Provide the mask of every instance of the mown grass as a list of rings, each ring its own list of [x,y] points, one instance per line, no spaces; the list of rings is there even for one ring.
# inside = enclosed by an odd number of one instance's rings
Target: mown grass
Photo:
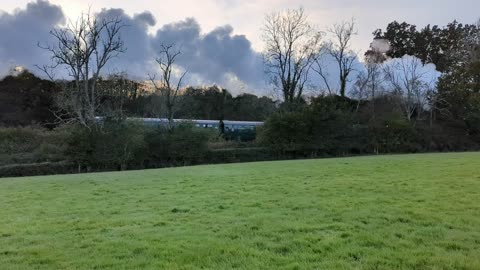
[[[279,269],[480,269],[480,153],[406,155],[255,163],[191,167],[157,170],[10,179],[0,179],[0,269]]]

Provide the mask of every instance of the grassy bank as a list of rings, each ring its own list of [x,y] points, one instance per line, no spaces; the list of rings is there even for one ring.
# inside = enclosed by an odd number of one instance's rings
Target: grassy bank
[[[453,153],[287,161],[189,167],[169,169],[60,176],[0,179],[0,269],[320,269],[480,269],[480,153]]]

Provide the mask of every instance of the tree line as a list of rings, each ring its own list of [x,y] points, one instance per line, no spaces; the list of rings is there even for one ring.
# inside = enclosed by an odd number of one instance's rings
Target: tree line
[[[303,9],[274,13],[267,16],[263,36],[266,46],[264,53],[266,65],[272,84],[284,97],[283,108],[268,118],[262,135],[264,142],[279,153],[304,156],[339,155],[358,153],[412,152],[470,150],[478,149],[479,137],[480,86],[479,81],[480,21],[475,24],[462,24],[455,21],[443,27],[430,25],[418,30],[415,25],[395,21],[387,25],[386,30],[379,29],[373,32],[373,41],[360,64],[357,54],[351,48],[352,37],[356,34],[355,21],[345,21],[335,25],[323,32],[310,23]],[[310,87],[310,98],[305,95],[309,83],[317,84]],[[330,37],[325,41],[320,41],[325,37]]]
[[[39,45],[52,55],[52,64],[39,67],[49,79],[42,79],[25,70],[0,80],[0,124],[6,127],[0,131],[0,146],[7,150],[0,167],[12,174],[30,167],[34,174],[43,171],[82,171],[141,168],[202,163],[381,153],[477,150],[480,146],[480,24],[462,24],[455,21],[444,26],[430,25],[420,29],[408,23],[391,22],[385,29],[374,30],[372,43],[361,59],[351,46],[352,39],[356,34],[355,20],[341,22],[323,31],[311,24],[304,10],[299,9],[267,14],[262,30],[265,47],[262,53],[270,84],[278,95],[278,99],[247,94],[232,96],[229,91],[218,86],[202,87],[184,87],[188,71],[175,65],[181,54],[181,46],[177,44],[162,44],[157,59],[159,74],[149,74],[146,82],[131,81],[126,74],[104,74],[103,69],[114,57],[120,57],[125,49],[120,34],[124,24],[117,18],[97,18],[91,14],[82,15],[77,22],[51,32],[58,43],[46,46]],[[173,125],[173,118],[265,121],[265,125],[257,131],[257,139],[252,142],[228,142],[219,132],[198,130],[190,125]],[[127,117],[158,117],[170,119],[170,126],[159,128],[150,128],[126,121]],[[57,80],[54,76],[59,67],[68,70],[69,80]],[[104,116],[107,122],[97,123],[95,116]],[[34,123],[42,128],[26,127]],[[24,143],[16,138],[27,138]]]

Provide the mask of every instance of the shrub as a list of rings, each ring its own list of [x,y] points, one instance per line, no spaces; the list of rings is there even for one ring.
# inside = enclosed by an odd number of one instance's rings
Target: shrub
[[[7,128],[0,128],[0,165],[27,163],[55,162],[65,160],[65,140],[68,135],[68,131],[60,128],[54,130],[50,130],[35,126],[31,126],[27,127]]]
[[[369,138],[371,147],[378,153],[398,153],[419,152],[424,151],[424,147],[420,141],[420,138],[414,126],[401,115],[391,115],[383,119],[379,119],[376,121],[372,121],[369,126]]]
[[[287,153],[301,151],[309,148],[310,138],[308,128],[308,124],[305,120],[303,112],[293,111],[284,111],[273,114],[266,122],[263,127],[259,129],[259,141],[279,155],[284,155]]]
[[[67,140],[68,149],[67,147],[68,159],[88,171],[97,170],[109,170],[113,169],[120,170],[142,168],[145,157],[146,145],[144,138],[145,130],[143,125],[133,122],[122,121],[116,122],[107,122],[94,126],[89,129],[81,126],[72,127],[72,131]]]
[[[146,139],[149,151],[149,167],[155,167],[159,166],[162,167],[167,166],[186,165],[202,163],[208,151],[208,144],[209,140],[217,135],[216,131],[204,129],[199,129],[188,123],[183,123],[171,129],[163,127],[152,128],[147,134]]]
[[[357,148],[357,152],[361,150],[358,144],[354,143],[358,135],[362,129],[355,125],[351,110],[351,105],[347,99],[338,101],[338,97],[321,97],[312,100],[310,105],[301,107],[300,109],[281,111],[271,116],[265,123],[264,127],[260,130],[259,139],[261,143],[265,145],[278,154],[283,156],[304,157],[310,157],[332,155],[342,155],[350,152],[353,148]]]
[[[20,164],[12,164],[8,165],[0,166],[0,177],[15,177],[30,176],[43,175],[64,174],[71,173],[75,172],[76,167],[72,164],[67,162],[42,162],[44,163]]]
[[[271,160],[275,159],[275,155],[267,148],[261,147],[250,147],[246,148],[237,148],[221,149],[209,150],[206,160],[210,163],[214,164],[219,163],[230,163],[245,162],[264,161]]]

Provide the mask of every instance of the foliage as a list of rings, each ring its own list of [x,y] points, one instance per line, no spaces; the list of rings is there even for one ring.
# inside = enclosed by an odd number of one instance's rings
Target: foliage
[[[419,139],[415,128],[402,115],[392,114],[388,116],[371,122],[369,126],[369,143],[375,153],[411,153],[424,151],[418,141]]]
[[[260,131],[259,138],[260,142],[278,155],[285,158],[325,156],[337,156],[357,154],[400,153],[410,153],[432,151],[460,151],[478,149],[480,145],[477,134],[467,135],[463,126],[454,125],[448,122],[430,123],[426,120],[408,121],[403,114],[401,106],[397,101],[399,97],[391,96],[384,96],[372,101],[376,103],[376,116],[372,117],[369,103],[364,103],[357,109],[357,101],[335,96],[326,96],[312,99],[309,105],[297,110],[283,111],[276,113],[270,117]],[[472,114],[470,120],[473,127],[478,124],[476,115]]]
[[[43,175],[66,174],[75,172],[75,168],[73,164],[66,162],[60,161],[62,162],[49,162],[33,163],[13,164],[0,166],[0,176],[5,177],[13,177],[36,176]]]
[[[148,166],[157,166],[188,165],[201,163],[204,159],[208,150],[208,142],[210,138],[216,135],[214,131],[196,128],[192,125],[187,123],[178,125],[171,129],[160,127],[149,130],[145,139],[148,145],[149,155]]]
[[[280,111],[268,119],[261,131],[260,140],[279,154],[296,154],[313,156],[322,155],[340,155],[348,153],[350,149],[347,143],[358,131],[354,124],[351,111],[354,105],[349,99],[336,96],[325,96],[312,99],[311,104],[295,110]]]
[[[130,104],[135,103],[140,91],[139,89],[140,85],[138,82],[127,79],[127,74],[116,74],[105,77],[105,78],[99,76],[97,84],[97,90],[101,96],[99,99],[101,104],[97,112],[97,114],[110,119],[120,120],[124,120],[128,113],[128,109],[136,109],[128,106]]]
[[[477,27],[478,31],[462,41],[462,49],[458,50],[456,54],[459,63],[452,67],[451,72],[443,74],[439,82],[439,107],[446,110],[449,114],[445,118],[456,121],[460,120],[465,122],[467,132],[472,135],[478,135],[480,128],[479,120],[480,110],[480,42],[480,23]]]
[[[113,122],[107,122],[95,125],[91,129],[87,129],[81,126],[72,127],[72,131],[70,135],[67,139],[68,146],[67,151],[68,155],[68,159],[76,164],[81,168],[86,168],[87,171],[96,170],[126,169],[130,167],[137,168],[142,166],[146,153],[146,143],[144,139],[144,128],[142,124],[127,121]]]
[[[55,121],[52,111],[56,110],[54,96],[58,93],[59,89],[53,82],[41,79],[28,71],[24,70],[16,76],[10,75],[0,80],[0,125],[7,126],[25,126],[33,124],[39,124],[51,127]]]
[[[276,104],[272,99],[265,97],[260,97],[252,94],[244,93],[234,97],[225,89],[214,86],[205,88],[195,88],[191,87],[187,88],[181,96],[178,102],[178,110],[175,112],[177,117],[183,119],[205,119],[218,120],[222,119],[227,120],[252,121],[263,121],[277,109]]]
[[[157,59],[163,71],[161,82],[152,94],[150,85],[128,79],[127,73],[101,77],[100,72],[109,60],[124,51],[119,32],[123,25],[120,19],[101,19],[89,14],[82,15],[77,23],[51,32],[57,40],[66,42],[47,48],[53,55],[54,64],[70,68],[71,81],[49,81],[38,78],[27,71],[0,80],[0,125],[17,127],[37,123],[52,130],[33,127],[0,130],[0,166],[39,173],[59,163],[74,164],[79,171],[123,170],[207,163],[365,154],[473,150],[480,149],[480,25],[466,25],[453,22],[444,27],[430,26],[417,30],[417,26],[406,23],[391,22],[385,31],[379,30],[374,33],[375,39],[365,57],[365,70],[358,73],[350,89],[345,89],[356,58],[349,49],[350,39],[355,33],[354,21],[335,25],[331,32],[337,39],[324,48],[340,67],[339,95],[305,97],[304,90],[310,86],[308,74],[315,62],[322,62],[319,58],[321,32],[309,23],[303,9],[267,15],[263,37],[267,45],[264,53],[268,71],[283,94],[283,103],[268,98],[244,93],[234,97],[228,90],[217,86],[180,88],[181,79],[175,83],[169,81],[175,58],[179,53],[174,47],[164,46],[161,54],[166,57]],[[223,130],[220,124],[220,131],[197,129],[190,125],[170,126],[171,130],[159,128],[151,129],[133,121],[134,117],[171,117],[187,119],[266,121],[265,125],[257,130]],[[238,143],[235,147],[212,148],[212,138]],[[113,46],[112,50],[102,52],[96,60],[92,58],[101,40]],[[54,110],[63,122],[73,120],[81,123],[83,127],[72,125],[55,126]],[[260,144],[242,146],[239,137],[253,140],[258,132]],[[434,63],[442,73],[438,85],[434,85],[438,76],[432,65],[426,63]],[[73,67],[68,65],[78,60],[81,65]],[[103,116],[104,122],[99,124],[96,116]],[[108,36],[102,36],[102,31],[110,32]],[[97,26],[104,30],[95,32]],[[153,84],[159,83],[151,77]],[[355,98],[344,95],[353,94]]]
[[[223,89],[216,86],[210,86],[212,87],[200,88],[188,87],[182,95],[179,101],[177,116],[183,119],[206,119],[217,120],[230,119],[225,117],[226,110],[233,97],[226,89]]]
[[[64,153],[66,146],[65,139],[69,131],[63,129],[47,130],[47,129],[35,126],[29,126],[31,127],[0,128],[0,166],[4,165],[36,163],[62,161],[66,159]]]
[[[390,49],[387,55],[393,58],[399,58],[408,55],[414,56],[419,58],[425,63],[432,63],[436,65],[438,71],[443,72],[449,72],[451,68],[455,67],[460,60],[457,56],[457,52],[463,49],[463,43],[466,37],[477,34],[480,28],[473,24],[462,24],[454,21],[443,27],[435,25],[432,26],[428,25],[421,30],[417,30],[417,26],[404,22],[401,23],[394,21],[387,26],[385,32],[381,29],[376,30],[373,34],[376,39],[385,39],[389,41],[390,45]]]
[[[276,156],[272,154],[269,149],[262,147],[236,147],[238,148],[233,148],[213,149],[209,151],[206,160],[210,163],[214,164],[229,163],[233,163],[248,162],[259,161],[274,160]]]
[[[225,119],[231,120],[246,121],[263,121],[269,117],[273,113],[277,110],[276,102],[269,98],[264,96],[260,97],[252,94],[244,93],[226,101],[225,115]]]

